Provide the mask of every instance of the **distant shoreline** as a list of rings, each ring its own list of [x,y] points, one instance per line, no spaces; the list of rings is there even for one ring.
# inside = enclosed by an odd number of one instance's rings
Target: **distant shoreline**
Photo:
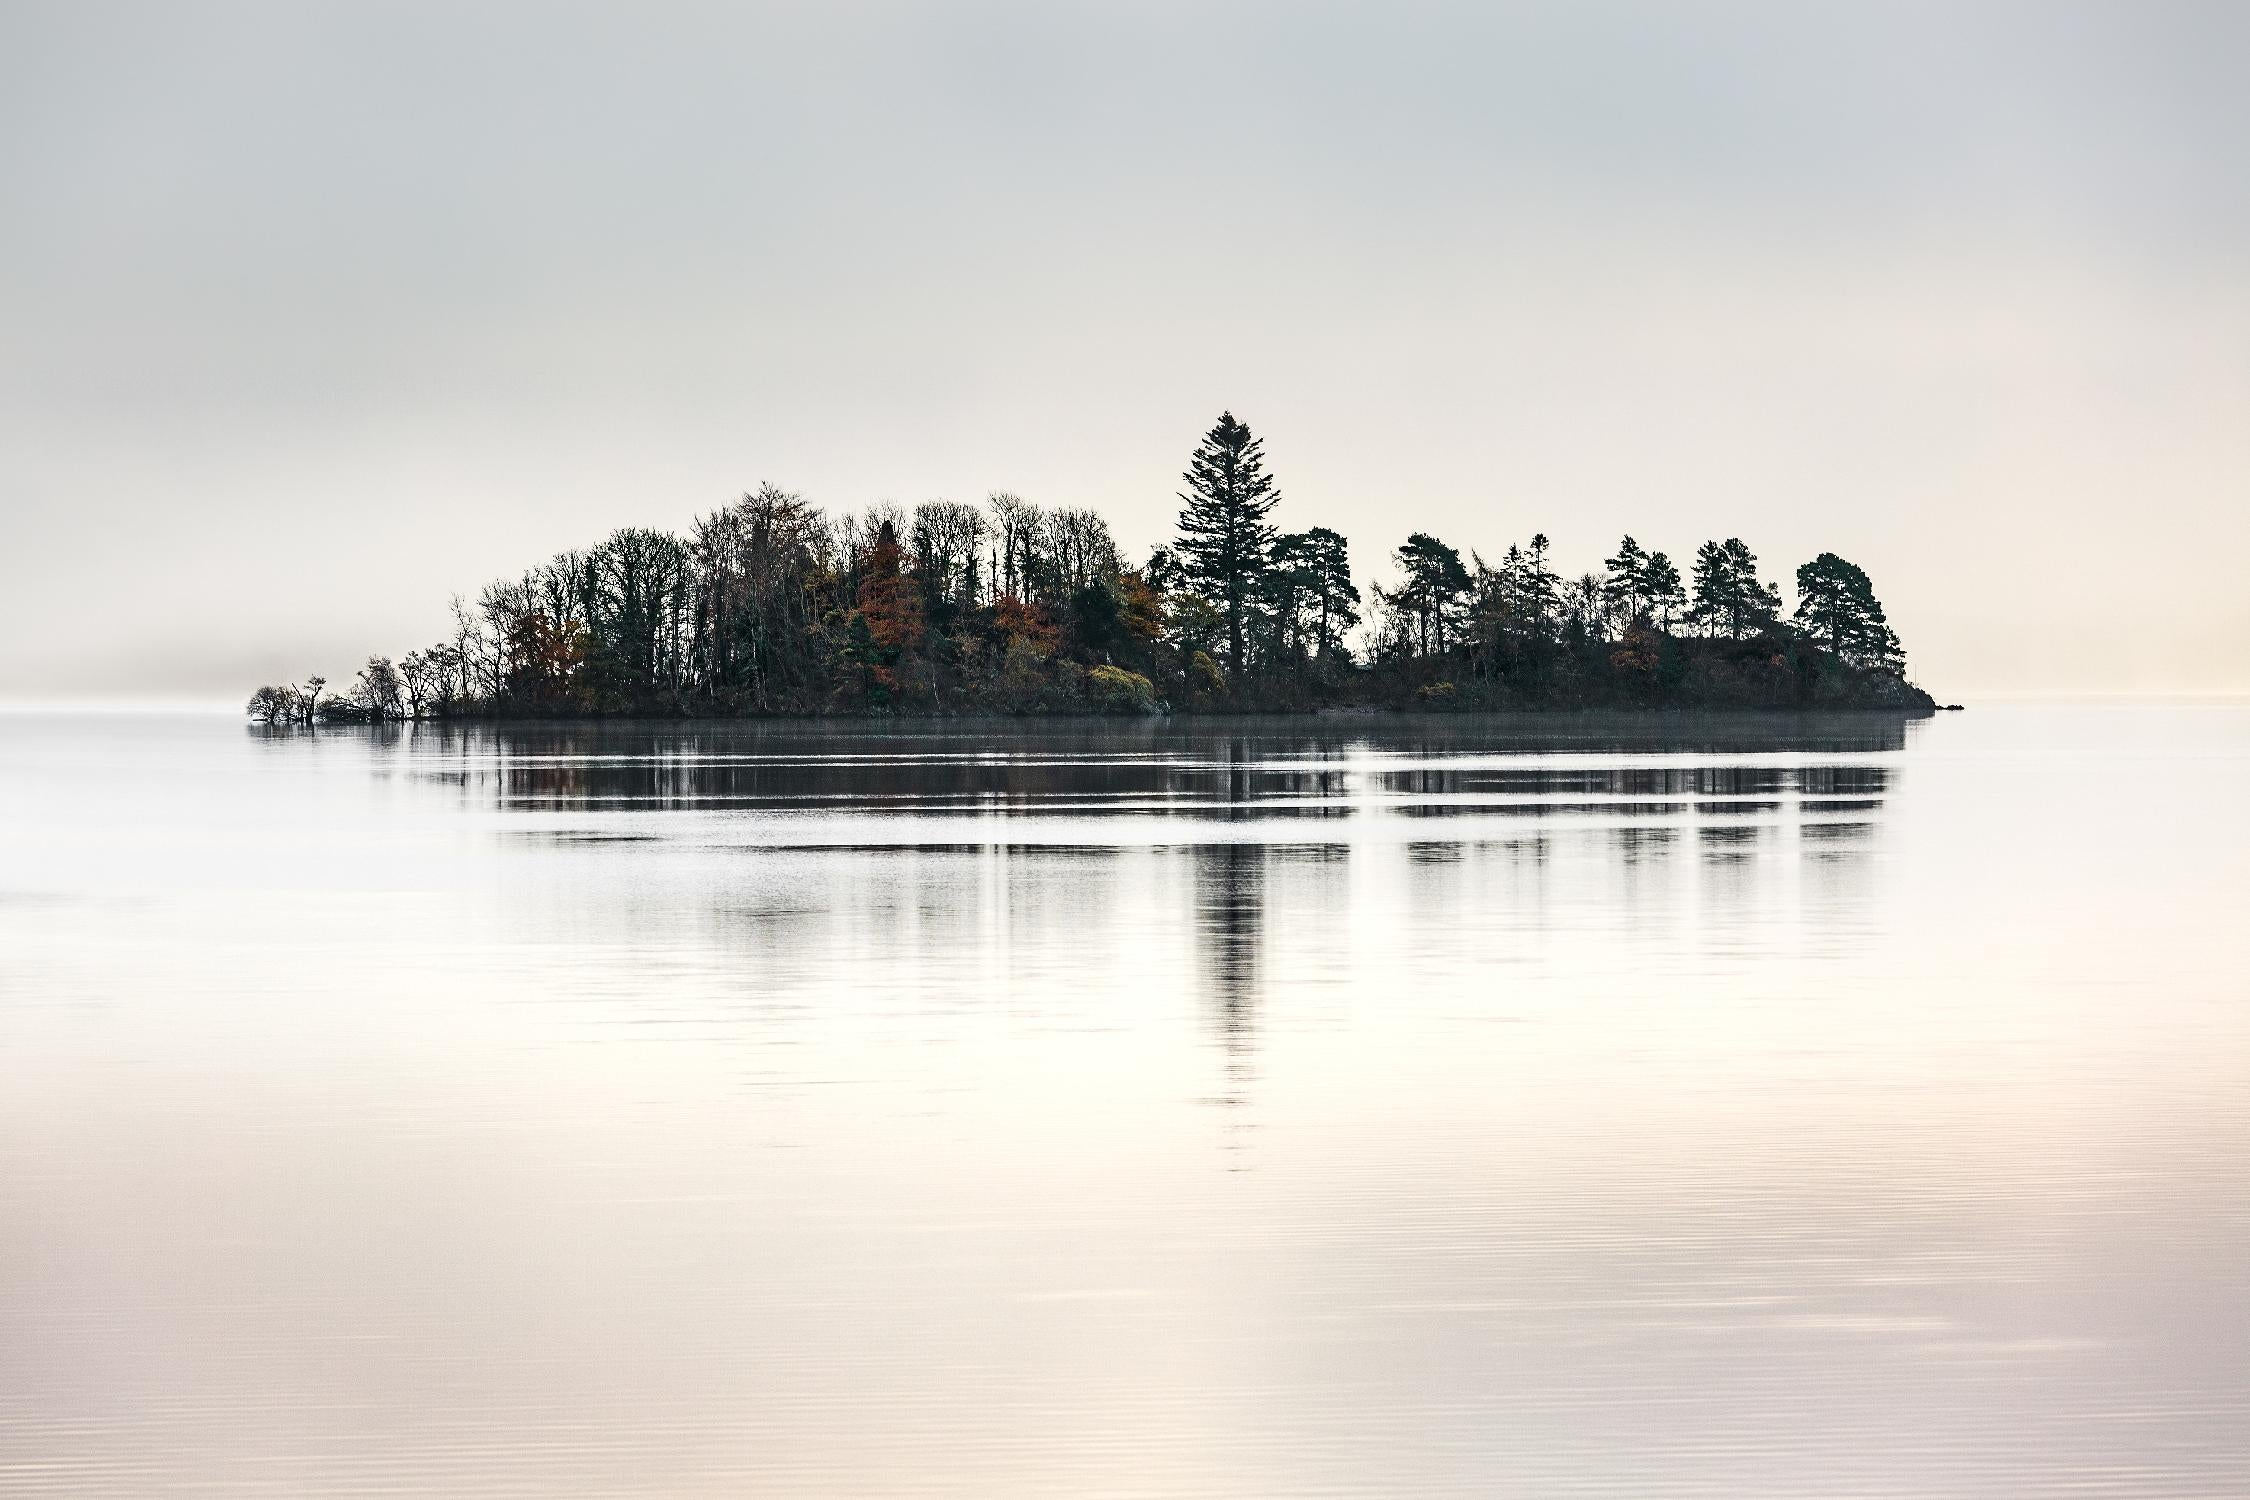
[[[718,726],[1020,725],[1048,724],[1124,726],[1268,721],[1276,723],[1390,721],[1461,723],[1500,719],[1559,721],[1574,719],[1724,719],[1865,718],[1904,722],[1932,718],[1952,707],[1834,704],[1811,706],[1637,706],[1623,705],[1455,708],[1330,706],[1269,709],[1199,708],[1140,714],[1122,714],[1092,710],[908,712],[865,711],[740,715],[623,713],[536,715],[448,714],[376,721],[323,719],[313,729],[353,729],[402,727],[555,728],[606,728]],[[274,733],[300,732],[307,725],[249,725]]]

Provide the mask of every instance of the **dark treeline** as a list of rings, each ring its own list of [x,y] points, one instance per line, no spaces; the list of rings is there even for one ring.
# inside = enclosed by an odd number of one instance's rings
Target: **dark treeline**
[[[631,527],[455,602],[448,637],[396,659],[373,657],[340,692],[320,678],[257,690],[251,716],[272,725],[448,716],[726,716],[887,712],[1137,712],[1375,707],[1927,707],[1931,701],[1903,679],[1904,655],[1864,572],[1830,552],[1797,568],[1794,614],[1740,539],[1703,542],[1686,569],[1626,536],[1599,571],[1563,577],[1542,534],[1491,562],[1415,531],[1392,554],[1398,581],[1364,596],[1354,583],[1345,537],[1324,527],[1285,533],[1271,519],[1281,498],[1258,438],[1225,413],[1190,456],[1176,539],[1134,562],[1096,512],[994,494],[982,506],[946,501],[833,515],[769,484],[695,521],[685,535]]]

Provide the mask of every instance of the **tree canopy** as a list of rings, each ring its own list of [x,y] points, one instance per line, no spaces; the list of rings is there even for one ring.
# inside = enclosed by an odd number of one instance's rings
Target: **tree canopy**
[[[1361,593],[1345,535],[1324,525],[1283,532],[1273,520],[1281,495],[1259,439],[1228,411],[1190,453],[1176,536],[1134,563],[1098,512],[995,492],[980,504],[947,499],[830,513],[771,483],[694,520],[683,535],[632,527],[453,601],[449,634],[396,660],[373,656],[338,693],[321,676],[259,689],[251,716],[276,726],[470,713],[722,715],[857,712],[1134,712],[1170,708],[1305,708],[1333,704],[1482,706],[1926,704],[1904,680],[1904,654],[1863,569],[1828,551],[1797,569],[1793,617],[1741,538],[1706,541],[1694,551],[1692,592],[1668,556],[1627,535],[1596,570],[1565,578],[1544,532],[1505,547],[1496,562],[1417,529],[1387,555],[1394,578]]]

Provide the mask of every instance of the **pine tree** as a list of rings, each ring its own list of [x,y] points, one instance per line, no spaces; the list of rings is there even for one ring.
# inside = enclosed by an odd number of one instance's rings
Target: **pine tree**
[[[1649,554],[1644,573],[1647,610],[1665,630],[1669,630],[1677,613],[1686,607],[1687,598],[1678,569],[1663,551]]]
[[[1631,535],[1625,535],[1616,554],[1605,561],[1607,576],[1602,585],[1603,602],[1610,613],[1628,625],[1650,608],[1650,559]]]
[[[1783,605],[1778,588],[1759,581],[1756,557],[1738,537],[1723,542],[1708,541],[1698,548],[1693,567],[1694,591],[1692,614],[1708,633],[1739,637],[1760,632],[1772,625]]]
[[[1413,614],[1417,624],[1416,647],[1419,654],[1425,655],[1446,650],[1448,611],[1456,607],[1472,587],[1472,580],[1457,550],[1428,534],[1416,532],[1396,550],[1395,557],[1406,578],[1404,586],[1390,597]]]
[[[1864,571],[1836,554],[1823,552],[1795,572],[1800,598],[1795,619],[1833,653],[1856,666],[1897,670],[1903,667],[1904,654]]]
[[[1533,536],[1523,557],[1523,566],[1520,576],[1520,597],[1525,614],[1544,632],[1553,622],[1561,604],[1561,579],[1549,565],[1547,559],[1551,544],[1544,532]]]
[[[1782,597],[1777,586],[1763,583],[1757,575],[1757,559],[1739,538],[1729,538],[1724,546],[1730,572],[1734,612],[1731,620],[1732,634],[1741,635],[1763,631],[1775,622],[1782,608]]]
[[[1716,635],[1730,616],[1732,604],[1732,576],[1725,550],[1716,540],[1708,540],[1697,549],[1692,565],[1692,593],[1691,616],[1706,634]]]
[[[1265,470],[1262,441],[1228,412],[1212,427],[1191,457],[1179,521],[1178,555],[1184,574],[1221,608],[1226,620],[1230,676],[1239,680],[1245,657],[1245,621],[1259,595],[1277,530],[1265,520],[1281,496]]]
[[[1293,670],[1302,652],[1303,614],[1315,581],[1308,533],[1284,533],[1277,536],[1269,550],[1262,602],[1271,620],[1273,640],[1265,659]]]
[[[1312,653],[1317,657],[1340,647],[1343,634],[1360,623],[1360,593],[1352,579],[1346,538],[1329,528],[1315,527],[1306,533],[1307,558],[1313,582],[1314,599],[1309,603],[1318,614]]]

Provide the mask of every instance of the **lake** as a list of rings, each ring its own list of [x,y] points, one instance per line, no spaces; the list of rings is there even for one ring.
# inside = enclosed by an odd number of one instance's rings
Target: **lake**
[[[2080,706],[1998,707],[1909,724],[1882,717],[1556,717],[252,731],[218,716],[0,715],[0,1495],[921,1496],[2242,1496],[2250,1457],[2250,709]]]

